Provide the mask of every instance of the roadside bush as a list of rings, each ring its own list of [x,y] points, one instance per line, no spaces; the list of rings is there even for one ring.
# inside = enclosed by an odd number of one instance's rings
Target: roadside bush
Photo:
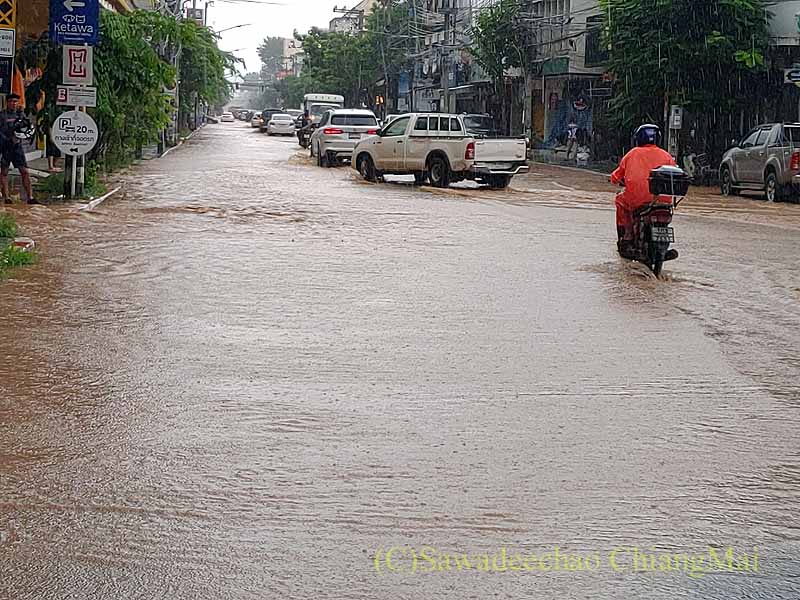
[[[17,236],[18,232],[17,224],[11,215],[0,213],[0,239],[5,238],[13,238]]]

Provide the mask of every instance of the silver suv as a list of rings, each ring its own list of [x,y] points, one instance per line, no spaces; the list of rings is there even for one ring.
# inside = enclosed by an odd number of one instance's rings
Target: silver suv
[[[797,184],[800,184],[800,124],[767,124],[758,126],[751,131],[739,142],[724,154],[720,167],[720,184],[722,194],[726,196],[735,195],[742,189],[759,189],[764,191],[767,200],[771,202],[782,200],[789,195],[797,195]]]
[[[369,136],[376,135],[379,128],[376,117],[372,111],[361,109],[338,109],[325,112],[311,137],[311,157],[317,156],[317,165],[324,167],[331,166],[343,159],[350,159],[354,148],[361,139]]]

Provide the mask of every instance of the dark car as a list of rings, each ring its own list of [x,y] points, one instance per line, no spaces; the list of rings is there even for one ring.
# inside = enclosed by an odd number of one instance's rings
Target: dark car
[[[267,131],[267,127],[273,115],[278,114],[282,114],[284,110],[277,108],[269,108],[262,111],[261,115],[262,119],[260,130],[263,133]]]

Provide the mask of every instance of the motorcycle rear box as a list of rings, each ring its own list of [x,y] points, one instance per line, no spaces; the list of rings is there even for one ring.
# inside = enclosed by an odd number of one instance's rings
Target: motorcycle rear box
[[[690,178],[682,169],[671,166],[663,166],[651,171],[649,181],[650,192],[655,195],[684,196],[688,193]]]

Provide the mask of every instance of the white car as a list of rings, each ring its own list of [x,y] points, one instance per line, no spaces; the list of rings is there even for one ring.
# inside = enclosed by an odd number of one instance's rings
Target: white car
[[[318,166],[327,167],[335,164],[342,159],[348,160],[352,157],[353,150],[361,140],[377,134],[379,128],[377,119],[372,111],[361,109],[338,109],[325,112],[311,137],[311,157],[316,156]]]
[[[221,117],[221,122],[227,123],[230,122],[235,122],[236,119],[235,119],[234,115],[230,112],[224,112]]]
[[[268,135],[294,135],[295,131],[295,120],[291,115],[283,113],[273,114],[267,126],[267,131]]]
[[[468,179],[486,184],[492,188],[506,188],[514,175],[528,172],[525,139],[484,137],[471,131],[464,115],[446,114],[412,113],[398,117],[378,132],[376,136],[370,136],[360,141],[353,151],[352,165],[367,181],[375,181],[383,174],[412,174],[419,185],[428,180],[434,187],[447,187],[450,183]]]
[[[262,124],[262,119],[260,113],[256,112],[255,112],[250,120],[250,124],[251,128],[260,128]]]

